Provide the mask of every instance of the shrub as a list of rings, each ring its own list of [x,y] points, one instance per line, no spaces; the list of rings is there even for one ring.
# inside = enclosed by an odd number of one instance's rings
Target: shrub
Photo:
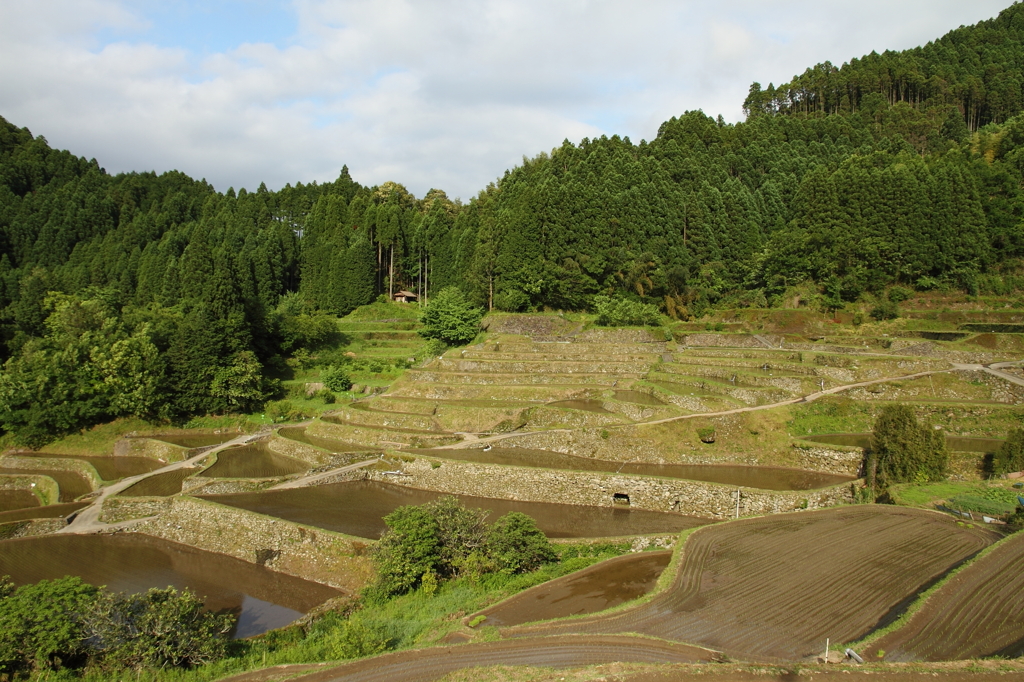
[[[1000,447],[993,459],[993,471],[997,474],[1004,474],[1024,470],[1024,429],[1015,429],[1010,431],[1005,442]]]
[[[473,306],[468,302],[461,290],[456,287],[448,287],[443,289],[430,301],[420,318],[424,326],[419,333],[427,338],[440,340],[450,345],[463,345],[473,340],[479,331],[479,325],[484,310]]]
[[[223,657],[227,648],[228,636],[235,619],[231,614],[215,614],[203,609],[203,602],[189,590],[179,592],[173,588],[149,590],[140,594],[115,594],[104,592],[98,598],[87,622],[90,646],[99,651],[107,663],[116,667],[140,669],[147,667],[194,667]]]
[[[697,435],[702,442],[710,444],[715,442],[716,438],[716,431],[714,427],[705,427],[697,430]]]
[[[76,577],[69,576],[50,581],[44,580],[32,585],[21,586],[0,601],[0,672],[9,676],[20,669],[54,669],[83,662],[86,656],[84,619],[91,609],[97,597],[98,589]]]
[[[661,316],[657,306],[622,298],[613,298],[605,296],[595,296],[593,300],[594,309],[597,314],[597,324],[605,326],[650,325],[660,325]]]
[[[315,393],[314,397],[321,399],[324,403],[328,405],[336,403],[336,397],[333,391],[328,388],[323,388]]]
[[[352,382],[347,370],[343,367],[335,365],[331,365],[321,371],[320,375],[321,381],[325,387],[335,392],[347,391],[351,388]]]
[[[265,414],[272,422],[299,421],[310,418],[312,416],[296,406],[288,400],[281,400],[277,401],[268,402],[265,407]]]
[[[500,570],[507,573],[520,573],[534,570],[544,563],[556,560],[557,556],[548,539],[537,527],[534,519],[520,512],[510,512],[498,519],[488,531],[486,550],[487,555],[492,558]]]
[[[894,286],[889,291],[887,296],[889,301],[895,304],[898,304],[909,299],[913,295],[913,291],[907,288],[899,286]]]
[[[919,424],[911,408],[905,405],[891,405],[883,408],[875,423],[871,439],[871,452],[869,460],[869,476],[873,476],[882,488],[894,483],[939,481],[945,478],[948,461],[948,454],[944,433]]]
[[[899,317],[898,305],[892,301],[884,301],[870,311],[869,315],[877,321],[881,321],[893,319]]]
[[[424,506],[402,506],[387,515],[384,519],[387,529],[373,550],[372,557],[377,570],[377,582],[374,589],[378,596],[385,597],[404,593],[418,586],[424,574],[435,570],[441,559],[441,551],[438,522]]]

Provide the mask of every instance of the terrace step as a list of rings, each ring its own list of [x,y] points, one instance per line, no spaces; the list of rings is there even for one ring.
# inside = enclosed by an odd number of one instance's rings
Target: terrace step
[[[523,373],[530,374],[641,374],[649,372],[652,362],[622,362],[598,360],[588,361],[531,361],[450,359],[446,357],[431,363],[427,369],[433,371],[464,373],[515,374]]]
[[[418,383],[478,385],[496,386],[531,385],[554,385],[567,386],[580,385],[606,387],[613,387],[619,380],[643,378],[644,372],[621,372],[616,374],[600,373],[560,373],[526,374],[492,373],[455,373],[425,369],[423,370],[409,370],[405,375],[412,381]]]
[[[406,445],[417,447],[435,447],[456,442],[462,439],[454,434],[383,428],[378,428],[369,426],[340,424],[321,420],[313,422],[307,429],[309,435],[343,441],[366,447],[376,447],[385,448]]]
[[[339,423],[411,430],[427,432],[438,432],[442,430],[432,416],[411,414],[396,412],[373,411],[366,409],[359,409],[345,408],[326,416]]]

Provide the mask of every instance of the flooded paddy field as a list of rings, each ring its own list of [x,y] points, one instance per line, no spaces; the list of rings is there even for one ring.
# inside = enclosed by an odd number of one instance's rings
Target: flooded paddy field
[[[29,490],[0,490],[0,512],[7,512],[13,510],[19,510],[39,506],[39,501],[35,494]]]
[[[107,457],[71,455],[57,453],[35,452],[19,452],[18,457],[57,458],[85,461],[91,464],[104,481],[113,481],[123,478],[148,473],[164,466],[162,462],[142,457]]]
[[[214,478],[269,478],[290,475],[307,471],[311,465],[299,460],[276,453],[269,449],[266,443],[257,443],[232,447],[217,452],[217,462],[202,472],[203,476]]]
[[[546,404],[547,407],[566,408],[602,414],[613,414],[602,405],[604,401],[597,399],[573,399],[571,400],[564,400],[551,402]]]
[[[333,588],[272,571],[234,558],[139,534],[78,536],[74,535],[46,536],[0,541],[0,575],[10,575],[16,586],[74,574],[93,585],[103,585],[115,592],[141,592],[151,588],[188,588],[204,599],[209,610],[217,612],[230,612],[240,617],[234,635],[238,638],[249,637],[288,624],[322,602],[342,594]]]
[[[59,470],[26,468],[14,468],[0,467],[0,474],[48,476],[56,481],[60,489],[59,502],[71,502],[80,496],[93,491],[89,482],[82,476],[76,472]]]
[[[497,626],[509,626],[576,615],[595,613],[637,598],[653,589],[658,579],[671,560],[672,551],[656,551],[618,557],[527,590],[479,613],[487,617],[483,624]]]
[[[187,448],[195,448],[215,446],[231,440],[241,434],[233,433],[211,434],[192,434],[184,433],[182,434],[154,435],[145,437],[153,440],[157,440]]]
[[[175,495],[181,492],[184,479],[196,473],[196,469],[184,468],[152,476],[142,480],[123,491],[118,495],[129,497],[162,496],[168,496]]]
[[[641,391],[627,390],[614,391],[613,398],[618,401],[651,406],[660,406],[666,404],[662,401],[653,395]]]
[[[946,435],[947,446],[951,451],[986,453],[995,453],[1003,443],[1002,439],[968,437]],[[866,449],[870,447],[871,432],[857,433],[824,434],[802,437],[803,440],[819,443],[864,448]]]
[[[480,449],[424,449],[412,451],[422,454],[447,459],[482,463],[577,471],[589,471],[603,473],[620,473],[710,482],[767,490],[785,491],[818,489],[854,480],[854,477],[795,469],[738,465],[705,465],[626,463],[594,459],[538,449],[493,447],[487,451]]]
[[[36,506],[5,511],[0,511],[0,524],[9,522],[33,519],[56,518],[66,517],[90,504],[85,502],[73,502],[71,503],[56,504],[44,506]]]
[[[338,440],[320,437],[308,434],[305,427],[284,427],[278,430],[278,434],[282,437],[326,450],[333,453],[360,452],[380,452],[380,449],[375,449],[353,444]]]
[[[377,539],[386,528],[382,518],[399,506],[423,504],[443,496],[439,493],[372,481],[354,481],[312,487],[233,494],[201,496],[203,499],[267,515],[360,537]],[[685,529],[710,524],[711,520],[671,513],[610,507],[594,507],[534,502],[523,502],[461,495],[456,496],[466,507],[490,510],[489,520],[493,521],[510,511],[522,512],[534,518],[542,531],[550,538],[610,537],[658,533],[675,533]]]

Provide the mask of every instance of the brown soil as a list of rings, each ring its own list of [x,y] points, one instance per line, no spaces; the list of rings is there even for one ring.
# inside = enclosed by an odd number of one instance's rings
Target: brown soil
[[[39,507],[39,499],[29,490],[19,490],[0,490],[0,512],[5,512],[35,507]]]
[[[873,660],[882,650],[886,661],[940,661],[995,656],[1015,658],[1024,655],[1024,534],[1017,534],[952,578],[929,598],[923,607],[911,617],[905,626],[874,642],[865,653]]]
[[[616,613],[539,626],[515,628],[505,631],[508,636],[533,636],[541,634],[634,632],[711,647],[743,660],[799,660],[820,652],[827,636],[834,642],[855,641],[886,622],[924,587],[995,540],[997,536],[988,530],[959,527],[949,516],[919,510],[875,505],[840,508],[745,520],[698,530],[686,541],[683,561],[672,587],[642,605]]]
[[[88,505],[87,501],[79,503],[71,503],[57,504],[45,506],[38,506],[14,510],[10,511],[0,512],[0,523],[32,519],[53,518],[66,517]]]
[[[532,588],[481,612],[486,618],[484,625],[509,626],[576,615],[595,613],[639,597],[652,589],[671,559],[672,551],[657,551],[618,557],[577,572]]]
[[[601,635],[584,637],[570,636],[510,640],[404,651],[361,660],[325,670],[288,679],[304,682],[427,682],[436,680],[453,671],[471,667],[503,665],[518,666],[539,666],[560,668],[597,665],[620,661],[642,663],[691,663],[711,660],[712,652],[695,647],[637,637]],[[252,682],[271,679],[261,671],[228,677],[221,682]]]

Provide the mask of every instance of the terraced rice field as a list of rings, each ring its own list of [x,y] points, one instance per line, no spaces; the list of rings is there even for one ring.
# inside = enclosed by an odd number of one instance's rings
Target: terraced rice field
[[[323,601],[340,596],[339,591],[330,587],[273,571],[246,561],[140,534],[56,535],[0,541],[0,576],[9,575],[16,586],[75,574],[93,585],[105,585],[111,590],[133,593],[170,586],[190,589],[203,599],[210,610],[231,612],[240,618],[234,635],[246,637],[284,626]]]
[[[192,434],[184,433],[180,434],[156,435],[148,436],[148,438],[191,449],[195,448],[215,446],[228,441],[239,435],[235,433],[209,434]]]
[[[72,502],[78,497],[92,491],[92,486],[83,476],[75,472],[47,469],[0,467],[0,474],[48,476],[56,481],[59,487],[59,502]]]
[[[0,490],[0,512],[5,512],[39,506],[39,500],[30,490]]]
[[[655,585],[659,577],[671,560],[672,551],[658,551],[626,555],[605,561],[577,572],[532,588],[479,613],[487,618],[483,624],[497,626],[511,626],[530,622],[598,612],[631,600],[649,592]]]
[[[1018,532],[962,570],[931,595],[920,610],[913,614],[904,626],[874,642],[865,652],[868,658],[877,659],[878,651],[883,651],[885,661],[941,661],[996,656],[1014,658],[1024,655],[1024,534]]]
[[[56,458],[86,461],[94,467],[101,478],[106,481],[115,481],[122,478],[148,473],[164,466],[164,464],[151,459],[139,457],[104,457],[71,455],[52,453],[22,453],[17,456],[24,457]]]
[[[183,468],[148,477],[134,484],[119,494],[128,497],[161,496],[169,496],[181,493],[183,480],[196,472],[191,469]]]
[[[33,519],[54,518],[66,517],[87,506],[86,502],[74,502],[70,503],[55,504],[44,506],[36,506],[0,512],[0,524],[9,522]]]
[[[504,465],[575,471],[590,471],[608,473],[617,473],[712,482],[765,490],[808,490],[829,487],[854,480],[853,476],[846,476],[795,469],[738,465],[705,465],[625,463],[575,456],[547,450],[492,447],[488,450],[467,448],[459,449],[413,450],[419,453],[444,459]]]
[[[305,524],[366,538],[377,538],[386,529],[382,518],[399,506],[422,504],[441,497],[440,493],[369,481],[356,481],[301,488],[244,493],[202,496],[211,501]],[[493,520],[510,511],[523,512],[535,518],[540,529],[551,538],[609,537],[659,533],[676,533],[684,529],[709,524],[709,520],[675,514],[608,507],[592,507],[547,503],[523,502],[468,496],[457,496],[467,507],[491,510],[489,519]]]
[[[835,642],[855,641],[883,623],[924,587],[995,540],[996,535],[988,530],[959,527],[952,518],[940,514],[872,504],[737,521],[696,531],[685,543],[683,561],[671,588],[638,607],[613,614],[548,625],[510,629],[505,634],[516,636],[577,633],[598,634],[634,632],[713,648],[745,660],[798,660],[820,652],[827,636]]]
[[[203,471],[201,475],[211,478],[269,478],[289,475],[307,471],[311,467],[307,463],[281,455],[268,449],[263,442],[241,446],[233,447],[217,452],[217,462]]]

